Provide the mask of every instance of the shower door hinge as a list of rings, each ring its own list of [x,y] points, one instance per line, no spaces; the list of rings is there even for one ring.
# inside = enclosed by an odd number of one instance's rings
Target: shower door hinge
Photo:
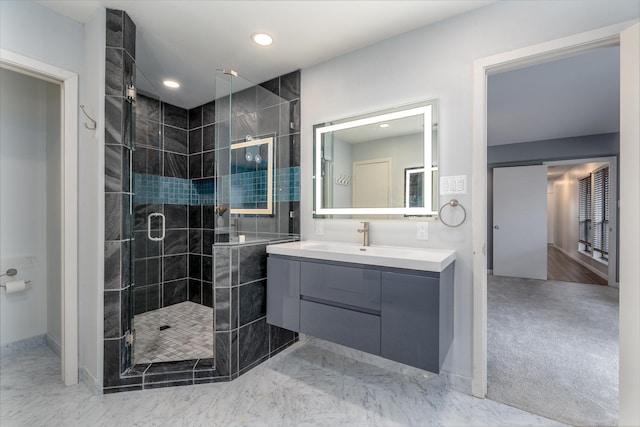
[[[136,101],[137,93],[135,86],[131,85],[127,85],[126,94],[126,98],[131,101]]]
[[[125,335],[125,340],[127,344],[132,345],[133,345],[135,341],[136,331],[135,329],[131,331],[127,331],[127,332]]]

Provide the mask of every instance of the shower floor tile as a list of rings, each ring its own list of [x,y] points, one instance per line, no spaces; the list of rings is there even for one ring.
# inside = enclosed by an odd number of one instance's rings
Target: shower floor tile
[[[214,341],[213,324],[213,312],[212,308],[188,301],[136,315],[134,319],[136,338],[134,345],[134,363],[149,363],[184,360],[213,358],[213,345]]]

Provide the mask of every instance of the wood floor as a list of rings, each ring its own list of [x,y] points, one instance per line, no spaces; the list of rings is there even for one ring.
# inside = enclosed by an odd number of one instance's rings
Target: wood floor
[[[592,284],[607,285],[607,280],[601,277],[568,256],[556,247],[552,245],[548,245],[547,258],[548,280],[583,283]]]

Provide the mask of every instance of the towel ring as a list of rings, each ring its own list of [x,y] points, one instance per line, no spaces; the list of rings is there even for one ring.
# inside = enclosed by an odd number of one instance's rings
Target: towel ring
[[[458,227],[464,223],[466,219],[467,213],[465,208],[459,203],[457,199],[451,199],[451,200],[440,207],[439,212],[439,218],[440,220],[445,226],[453,228]],[[442,211],[446,206],[450,206],[454,208],[456,207],[460,207],[463,211],[464,216],[463,217],[461,221],[457,224],[450,224],[445,221],[442,217]]]

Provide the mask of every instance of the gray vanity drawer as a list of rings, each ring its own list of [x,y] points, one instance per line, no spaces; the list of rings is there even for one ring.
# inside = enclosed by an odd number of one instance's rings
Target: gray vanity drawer
[[[300,306],[300,332],[376,355],[380,355],[380,316],[354,311],[303,300]]]
[[[372,310],[376,312],[380,312],[381,290],[381,275],[380,271],[356,267],[307,262],[301,262],[301,295],[336,303]]]

